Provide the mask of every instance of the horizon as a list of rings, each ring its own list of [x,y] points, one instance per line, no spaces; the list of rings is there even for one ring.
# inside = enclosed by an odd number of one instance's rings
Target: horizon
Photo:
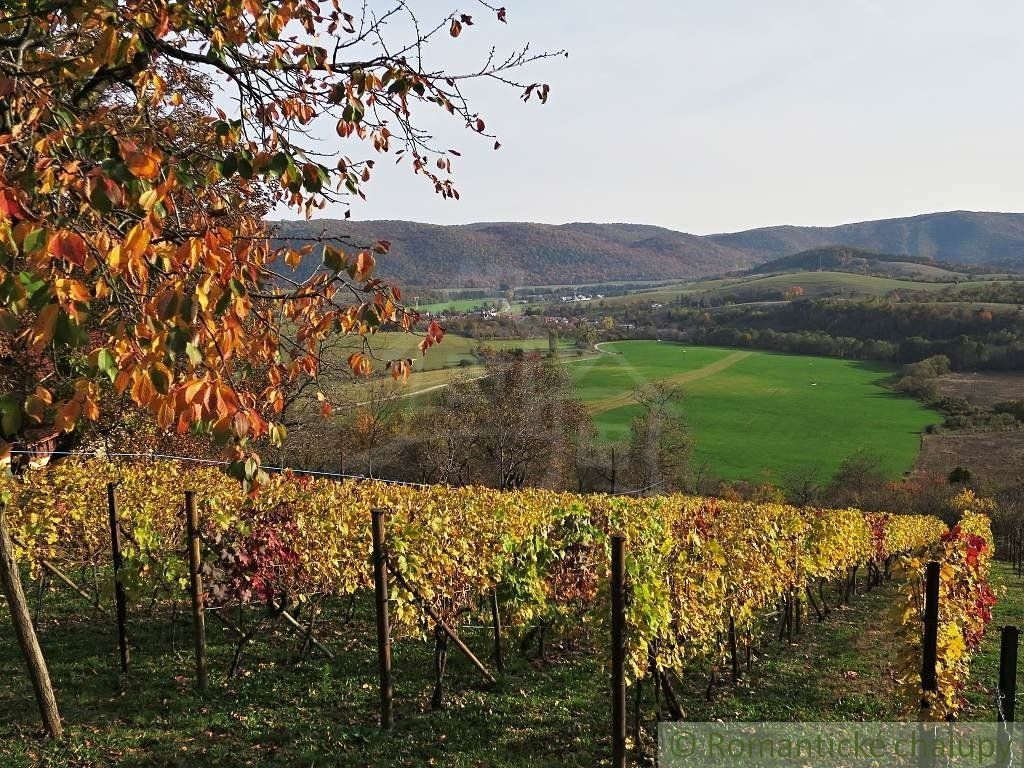
[[[396,222],[428,226],[449,227],[465,227],[502,224],[538,225],[557,227],[578,225],[621,226],[648,226],[700,237],[734,234],[751,231],[786,227],[801,228],[830,229],[861,224],[917,219],[933,216],[960,214],[1012,216],[1023,216],[1024,211],[988,210],[974,210],[963,208],[931,211],[898,216],[885,216],[873,219],[845,220],[834,223],[808,224],[784,222],[740,229],[702,232],[676,229],[657,224],[633,221],[609,221],[583,220],[559,221],[539,221],[504,219],[480,220],[450,223],[420,220],[413,218],[367,218],[324,216],[309,219],[309,223],[335,221],[366,224]],[[275,223],[283,221],[304,221],[298,218],[268,218],[267,222]]]

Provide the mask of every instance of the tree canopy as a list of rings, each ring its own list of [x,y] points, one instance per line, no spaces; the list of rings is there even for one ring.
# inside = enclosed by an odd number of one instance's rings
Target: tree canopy
[[[251,481],[260,471],[253,440],[280,442],[284,429],[277,421],[289,388],[323,374],[322,344],[331,334],[370,334],[380,327],[415,329],[419,317],[403,303],[400,290],[376,274],[376,262],[389,245],[318,237],[300,246],[273,248],[262,216],[280,205],[310,217],[326,204],[362,196],[378,155],[392,155],[444,197],[458,197],[452,176],[452,156],[421,124],[424,110],[432,107],[499,146],[464,91],[468,80],[485,79],[520,88],[523,100],[547,100],[548,85],[515,80],[519,68],[552,55],[523,48],[504,56],[493,51],[480,66],[460,74],[428,60],[434,38],[457,37],[506,20],[506,10],[479,0],[472,10],[427,20],[401,0],[380,8],[312,0],[121,0],[19,0],[0,10],[0,432],[0,456],[8,457],[12,447],[101,418],[104,388],[149,413],[161,429],[210,433],[225,445],[235,475]],[[369,349],[350,355],[346,373],[366,375],[374,368]],[[322,266],[303,280],[289,274],[309,253],[322,256]],[[441,340],[444,331],[434,322],[423,332],[422,351]],[[397,378],[407,375],[412,360],[385,361]],[[327,123],[337,138],[324,140]]]

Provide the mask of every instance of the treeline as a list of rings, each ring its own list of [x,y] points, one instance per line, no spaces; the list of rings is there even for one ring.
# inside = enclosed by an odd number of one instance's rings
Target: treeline
[[[909,363],[938,355],[947,357],[953,370],[986,368],[1015,370],[1024,369],[1024,313],[1018,310],[994,312],[988,310],[937,304],[911,304],[881,300],[797,300],[775,305],[735,306],[712,310],[676,305],[657,309],[637,306],[593,308],[593,315],[611,314],[620,330],[624,324],[635,326],[622,336],[649,338],[654,337],[689,343],[758,348],[776,351]]]

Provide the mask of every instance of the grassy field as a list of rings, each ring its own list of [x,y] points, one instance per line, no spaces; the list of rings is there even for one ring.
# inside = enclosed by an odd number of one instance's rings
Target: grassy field
[[[457,299],[430,303],[420,304],[415,307],[420,312],[442,312],[446,311],[461,312],[468,312],[483,308],[506,312],[509,308],[508,301],[503,298],[478,298],[476,299]]]
[[[591,407],[601,435],[607,439],[623,438],[640,407],[631,403],[630,390],[649,381],[668,380],[680,386],[685,395],[682,411],[695,439],[695,465],[706,465],[713,474],[730,479],[771,479],[779,482],[792,472],[823,479],[834,473],[842,459],[861,449],[878,458],[887,473],[895,478],[912,467],[919,448],[919,432],[939,416],[910,398],[893,394],[882,386],[892,369],[866,362],[708,347],[689,347],[652,341],[634,341],[601,345],[606,354],[571,366],[581,399]]]
[[[479,363],[474,351],[482,346],[500,349],[521,349],[547,352],[549,348],[548,338],[479,340],[447,333],[442,343],[430,349],[426,355],[422,355],[417,346],[423,337],[418,334],[389,332],[376,334],[369,337],[369,346],[374,357],[384,360],[400,358],[414,358],[414,371],[432,371]],[[330,359],[342,363],[350,353],[363,349],[363,342],[359,337],[339,338],[330,352]],[[559,344],[559,353],[570,353],[574,346],[563,339]]]
[[[50,592],[39,624],[69,731],[63,743],[54,744],[39,738],[30,690],[8,628],[0,635],[0,764],[6,768],[89,768],[161,766],[208,766],[219,768],[350,765],[367,767],[436,765],[451,768],[588,768],[609,764],[607,669],[600,664],[606,650],[583,643],[551,643],[547,661],[527,660],[509,648],[507,674],[493,687],[484,686],[468,663],[454,651],[450,657],[446,709],[429,711],[432,670],[431,645],[405,640],[395,644],[396,726],[390,734],[377,729],[374,631],[371,605],[359,603],[351,622],[341,621],[344,605],[331,606],[319,628],[321,638],[336,650],[336,658],[298,660],[295,650],[301,639],[277,624],[260,635],[246,655],[239,678],[224,679],[232,644],[216,622],[208,623],[213,688],[205,698],[193,693],[188,618],[132,609],[133,669],[126,679],[117,674],[113,635],[107,622],[86,616],[65,592]],[[686,720],[858,721],[908,718],[908,704],[898,692],[894,674],[896,582],[855,597],[850,607],[835,608],[824,624],[807,619],[804,632],[791,644],[777,642],[773,625],[767,626],[752,669],[737,687],[722,681],[706,700],[708,660],[694,660],[679,693]],[[1024,623],[1024,590],[1007,565],[996,563],[992,580],[1003,589],[993,620],[973,664],[965,720],[994,720],[993,689],[996,683],[1000,625]],[[654,730],[654,706],[648,686],[641,711],[648,745]],[[468,626],[462,636],[481,653],[487,648],[487,633]],[[834,607],[838,592],[831,586],[827,594]]]
[[[803,288],[805,298],[840,295],[848,297],[884,296],[894,291],[912,291],[935,292],[958,285],[963,288],[967,288],[1001,283],[997,280],[951,281],[928,281],[892,278],[833,271],[803,272],[685,282],[671,286],[604,299],[609,305],[656,302],[665,303],[685,297],[719,297],[733,295],[741,299],[746,294],[754,294],[769,290],[785,291],[795,286]]]

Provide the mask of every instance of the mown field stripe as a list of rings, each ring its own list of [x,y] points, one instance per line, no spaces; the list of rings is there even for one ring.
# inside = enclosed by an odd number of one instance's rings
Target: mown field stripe
[[[674,385],[682,385],[709,377],[729,368],[752,354],[750,351],[736,351],[721,359],[697,369],[658,379],[658,381]],[[593,415],[630,404],[632,392],[625,392],[614,396],[604,398],[587,403],[587,408]],[[639,384],[647,383],[643,377],[633,376]],[[624,360],[622,365],[629,365]]]

